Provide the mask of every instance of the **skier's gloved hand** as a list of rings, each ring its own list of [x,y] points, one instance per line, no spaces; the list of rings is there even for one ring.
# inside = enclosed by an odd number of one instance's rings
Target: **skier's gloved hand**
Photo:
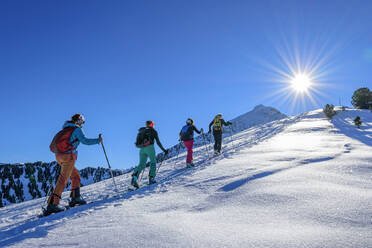
[[[102,134],[99,134],[99,137],[100,143],[104,143],[103,142]]]
[[[164,150],[164,154],[167,155],[168,155],[169,151],[169,148],[168,150]]]
[[[232,122],[228,121],[227,123],[228,125],[232,125]]]
[[[205,133],[204,132],[203,128],[200,129],[201,133]]]

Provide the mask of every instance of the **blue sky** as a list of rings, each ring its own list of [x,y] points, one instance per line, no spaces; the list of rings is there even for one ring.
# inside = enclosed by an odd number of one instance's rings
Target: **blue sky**
[[[249,111],[256,105],[261,103],[275,107],[284,113],[290,115],[321,107],[327,103],[338,104],[340,97],[344,105],[349,105],[353,91],[360,87],[371,87],[372,46],[371,17],[372,1],[183,1],[71,1],[34,1],[2,0],[0,5],[0,89],[2,102],[0,127],[2,131],[0,146],[0,162],[6,163],[44,161],[54,161],[53,154],[49,152],[48,146],[53,136],[73,113],[83,113],[87,119],[84,129],[87,136],[94,138],[102,132],[113,168],[125,168],[137,164],[138,151],[133,144],[138,130],[148,118],[154,120],[164,146],[168,148],[177,142],[178,132],[188,117],[194,118],[197,127],[206,127],[215,114],[221,112],[227,120]],[[278,90],[285,88],[283,73],[291,75],[290,67],[303,69],[307,65],[316,69],[311,75],[317,83],[312,94],[315,99],[315,104],[307,98],[302,102],[296,99],[287,90],[277,95]],[[104,156],[99,146],[80,146],[77,167],[105,165]],[[287,102],[282,101],[289,95]]]

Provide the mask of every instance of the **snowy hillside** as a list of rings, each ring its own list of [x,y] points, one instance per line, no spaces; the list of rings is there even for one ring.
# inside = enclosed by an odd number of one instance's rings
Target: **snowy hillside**
[[[331,247],[372,247],[372,115],[371,111],[349,110],[341,112],[331,121],[325,119],[321,109],[297,116],[291,117],[250,128],[224,139],[224,155],[209,159],[204,147],[196,148],[195,159],[198,167],[185,170],[185,153],[180,154],[178,160],[174,157],[163,162],[157,179],[160,183],[131,192],[125,192],[131,179],[129,174],[116,177],[120,192],[117,197],[104,198],[107,194],[114,195],[112,180],[107,180],[84,187],[81,191],[87,200],[93,203],[40,219],[36,218],[44,198],[0,208],[0,247],[190,247]],[[358,114],[364,123],[360,129],[356,129],[352,121]],[[63,197],[65,203],[69,192],[64,192]],[[145,183],[148,170],[143,179]]]
[[[4,164],[0,163],[0,183],[1,187],[0,198],[0,207],[42,197],[47,194],[51,184],[54,184],[58,178],[59,168],[55,162],[48,163],[36,162],[37,163],[15,164]],[[258,105],[251,111],[232,120],[234,127],[234,132],[240,131],[256,125],[266,123],[287,117],[272,107],[266,107],[262,105]],[[81,178],[81,182],[83,186],[101,181],[110,177],[109,169],[100,167],[96,168],[88,167],[80,170]],[[195,147],[201,146],[208,142],[213,142],[210,136],[205,135],[195,138]],[[178,144],[171,148],[168,157],[177,156],[178,152],[183,152],[187,149],[181,144]],[[114,176],[121,175],[130,171],[134,168],[130,169],[113,171]],[[156,160],[159,162],[165,159],[164,153],[159,153]],[[225,136],[231,135],[230,132],[226,132]]]

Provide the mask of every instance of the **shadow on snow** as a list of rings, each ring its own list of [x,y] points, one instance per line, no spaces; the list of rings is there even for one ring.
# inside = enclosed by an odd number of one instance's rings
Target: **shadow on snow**
[[[336,115],[336,116],[332,118],[331,122],[338,130],[338,132],[343,134],[353,139],[355,139],[369,146],[372,146],[372,126],[368,123],[364,122],[362,127],[359,129],[354,125],[348,121],[347,122],[347,118],[350,118],[351,121],[354,117],[354,116],[349,116],[348,117],[347,112],[341,112]],[[356,118],[356,113],[355,115]]]

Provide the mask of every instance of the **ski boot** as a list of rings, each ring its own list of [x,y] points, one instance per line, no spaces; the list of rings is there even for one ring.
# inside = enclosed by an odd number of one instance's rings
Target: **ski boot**
[[[138,179],[136,175],[132,175],[131,184],[132,186],[138,189],[139,187],[139,185],[137,181]]]
[[[53,204],[54,200],[54,197],[62,198],[61,197],[53,193],[50,197],[48,201],[47,209],[43,208],[43,215],[46,216],[47,216],[51,214],[61,212],[65,210],[65,208],[61,207],[57,204]]]
[[[186,168],[190,168],[195,167],[195,164],[191,162],[192,163],[187,163]]]
[[[62,206],[52,204],[48,204],[47,208],[45,210],[44,208],[43,215],[46,216],[50,215],[52,214],[61,212],[65,210],[65,208],[61,207]]]
[[[69,206],[71,207],[75,207],[77,205],[85,205],[86,203],[86,201],[85,200],[81,198],[80,191],[80,187],[77,188],[72,190],[71,191],[70,198],[71,196],[71,198],[69,202]]]
[[[149,177],[149,185],[157,183],[157,182],[154,177]]]

